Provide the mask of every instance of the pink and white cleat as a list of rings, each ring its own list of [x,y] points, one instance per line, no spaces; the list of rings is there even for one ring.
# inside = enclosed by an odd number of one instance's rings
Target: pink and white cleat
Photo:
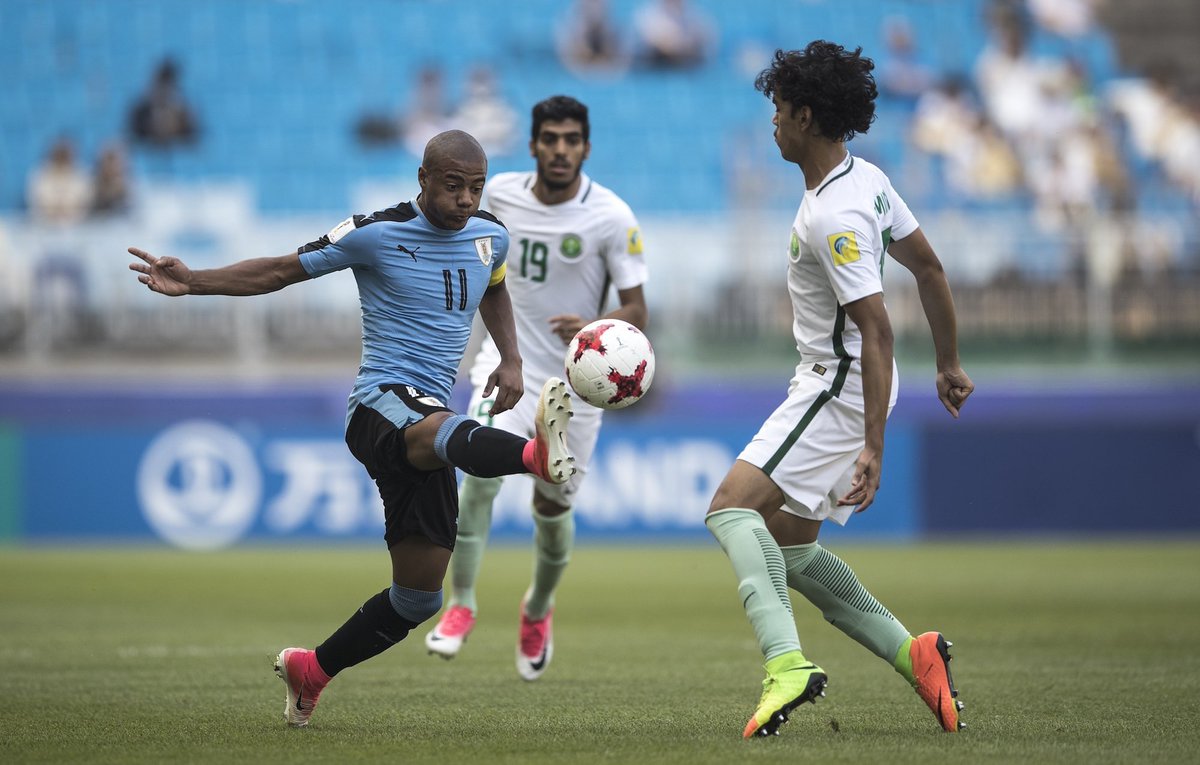
[[[552,609],[540,620],[533,620],[525,614],[525,601],[521,601],[520,616],[519,637],[516,654],[516,664],[519,675],[526,681],[536,681],[544,672],[553,656]]]
[[[566,383],[558,377],[551,377],[546,381],[540,394],[535,419],[535,438],[527,444],[524,459],[527,469],[539,478],[551,484],[563,484],[577,472],[575,457],[571,455],[567,446],[567,428],[573,413],[572,405]]]
[[[453,606],[444,613],[435,628],[426,635],[425,643],[430,654],[436,654],[447,660],[454,658],[461,648],[475,625],[475,617],[472,611],[464,606]]]
[[[315,651],[293,647],[282,650],[275,661],[274,671],[284,681],[287,688],[284,718],[291,727],[307,727],[316,705],[320,694],[330,679],[316,662]]]

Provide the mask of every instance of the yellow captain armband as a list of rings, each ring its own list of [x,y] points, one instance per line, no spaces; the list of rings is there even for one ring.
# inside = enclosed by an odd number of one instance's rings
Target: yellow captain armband
[[[507,268],[507,264],[503,263],[497,268],[492,271],[489,283],[489,287],[496,285],[505,278]]]

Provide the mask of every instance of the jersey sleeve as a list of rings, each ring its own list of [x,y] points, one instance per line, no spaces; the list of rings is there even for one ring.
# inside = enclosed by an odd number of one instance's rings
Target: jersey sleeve
[[[497,284],[505,278],[507,267],[507,256],[510,239],[507,230],[501,226],[497,226],[498,232],[492,236],[495,242],[491,274],[489,281],[489,287]]]
[[[876,251],[878,246],[872,233],[875,223],[864,214],[856,213],[844,213],[838,216],[823,217],[814,222],[812,244],[817,259],[827,274],[839,304],[844,305],[883,291],[879,264],[881,253]]]
[[[888,187],[888,193],[890,198],[892,215],[891,228],[891,240],[902,239],[910,235],[919,227],[919,223],[905,202],[891,185],[889,180]]]
[[[643,250],[643,243],[639,224],[631,209],[622,202],[614,206],[610,218],[605,250],[607,267],[614,286],[619,290],[628,289],[642,285],[647,281],[648,273]]]
[[[302,246],[298,250],[301,263],[310,277],[314,278],[353,266],[369,264],[374,258],[378,236],[377,227],[368,227],[361,225],[367,216],[356,215],[341,222],[327,234],[314,241]]]

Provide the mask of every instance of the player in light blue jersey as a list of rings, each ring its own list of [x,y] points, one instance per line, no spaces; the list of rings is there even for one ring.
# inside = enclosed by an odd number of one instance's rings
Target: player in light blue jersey
[[[338,672],[383,652],[441,609],[443,581],[455,540],[458,506],[455,466],[472,475],[490,477],[527,472],[556,485],[567,481],[575,471],[565,436],[572,409],[564,382],[554,377],[541,390],[535,438],[523,438],[453,413],[446,406],[476,310],[501,350],[499,362],[486,383],[495,396],[492,415],[512,408],[523,395],[522,366],[505,278],[508,233],[498,219],[478,209],[487,171],[487,158],[475,139],[463,131],[446,131],[428,142],[418,174],[420,193],[416,199],[370,215],[349,217],[326,235],[284,256],[250,259],[220,268],[193,271],[175,257],[157,257],[134,247],[128,251],[140,260],[129,266],[149,289],[167,295],[258,295],[349,267],[359,286],[363,328],[362,366],[349,399],[345,442],[376,482],[385,510],[385,537],[392,563],[391,586],[372,597],[316,649],[286,648],[278,656],[275,669],[287,686],[286,721],[297,728],[307,725],[322,689]]]

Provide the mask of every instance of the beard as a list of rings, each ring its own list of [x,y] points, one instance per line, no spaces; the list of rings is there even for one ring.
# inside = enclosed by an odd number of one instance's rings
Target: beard
[[[569,178],[564,181],[555,180],[547,176],[542,167],[538,167],[538,180],[544,187],[552,191],[561,191],[570,187],[579,177],[582,170],[582,165],[580,165]]]

